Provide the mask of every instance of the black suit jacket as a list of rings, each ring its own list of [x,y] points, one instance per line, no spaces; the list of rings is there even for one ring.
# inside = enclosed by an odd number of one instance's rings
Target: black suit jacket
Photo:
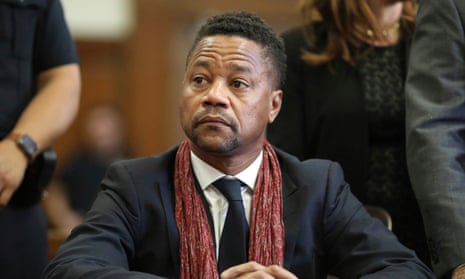
[[[44,278],[178,278],[180,269],[179,248],[179,234],[175,221],[173,183],[176,148],[158,156],[119,162],[110,168],[103,182],[103,189],[98,196],[84,223],[75,229],[46,270]],[[325,278],[328,270],[342,278],[359,278],[365,274],[379,272],[365,278],[432,278],[431,273],[415,256],[413,252],[403,247],[381,222],[370,217],[352,194],[343,179],[343,174],[338,164],[322,160],[310,160],[302,163],[296,158],[278,150],[283,182],[283,205],[285,233],[285,250],[284,267],[301,278]]]
[[[439,278],[447,278],[450,271],[458,265],[465,262],[465,0],[421,0],[417,21],[417,29],[413,39],[406,86],[407,138],[407,161],[412,185],[422,212],[431,253],[433,268]]]

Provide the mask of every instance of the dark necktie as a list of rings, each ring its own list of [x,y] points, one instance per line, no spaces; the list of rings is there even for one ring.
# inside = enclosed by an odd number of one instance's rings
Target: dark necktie
[[[232,179],[222,178],[213,183],[216,188],[225,196],[228,201],[229,205],[221,236],[219,249],[218,268],[219,273],[228,268],[229,267],[247,262],[248,246],[248,234],[249,236],[248,224],[245,215],[241,193],[241,182],[236,179]]]

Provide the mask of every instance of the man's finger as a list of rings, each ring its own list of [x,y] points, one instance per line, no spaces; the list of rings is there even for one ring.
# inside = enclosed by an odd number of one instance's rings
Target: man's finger
[[[230,267],[223,272],[222,271],[220,278],[223,279],[231,279],[236,278],[242,275],[260,270],[264,270],[266,267],[256,262],[252,261],[246,263]]]
[[[298,279],[296,276],[289,271],[284,268],[277,265],[274,265],[267,267],[267,273],[268,273],[274,276],[274,278],[279,279]]]
[[[8,188],[5,189],[2,189],[4,190],[0,192],[0,207],[5,207],[8,203],[14,193],[15,192]]]

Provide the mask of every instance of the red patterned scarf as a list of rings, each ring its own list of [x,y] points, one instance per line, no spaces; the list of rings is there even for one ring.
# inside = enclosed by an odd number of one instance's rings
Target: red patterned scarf
[[[181,264],[181,279],[199,279],[210,278],[214,279],[219,278],[215,256],[213,238],[205,209],[200,196],[194,184],[194,175],[191,167],[189,143],[185,141],[180,145],[176,155],[175,178],[175,216],[180,235],[180,245],[179,249]],[[284,249],[284,227],[282,219],[282,193],[281,189],[282,179],[278,160],[274,150],[269,143],[265,141],[263,153],[263,159],[258,176],[252,200],[252,208],[250,215],[249,260],[255,261],[266,266],[274,264],[282,266]]]

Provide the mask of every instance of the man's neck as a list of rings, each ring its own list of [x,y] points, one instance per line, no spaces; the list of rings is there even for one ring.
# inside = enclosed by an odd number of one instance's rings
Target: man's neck
[[[392,3],[388,3],[381,1],[377,0],[367,1],[367,2],[373,12],[374,16],[377,18],[379,26],[381,30],[387,29],[391,27],[399,21],[402,14],[403,7],[403,3],[400,1],[392,1]]]
[[[211,153],[203,152],[199,150],[194,147],[191,147],[192,152],[198,157],[205,162],[220,171],[227,175],[234,176],[241,172],[251,165],[257,158],[261,153],[263,149],[259,149],[253,150],[249,152],[241,152],[241,154],[233,154],[235,153],[227,154]]]

